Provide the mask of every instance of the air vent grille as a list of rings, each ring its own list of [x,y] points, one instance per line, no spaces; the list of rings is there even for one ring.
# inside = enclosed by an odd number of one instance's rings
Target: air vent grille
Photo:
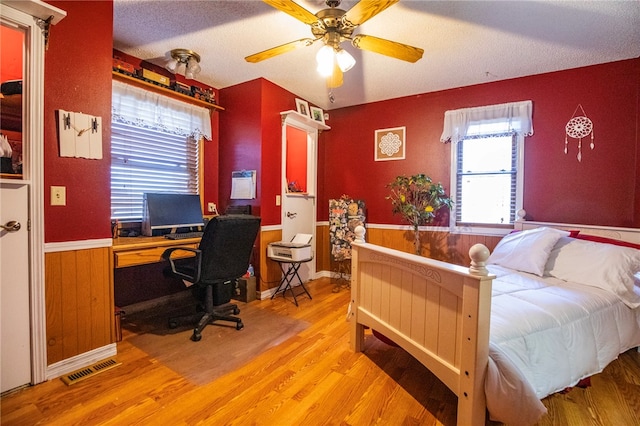
[[[101,372],[106,371],[117,366],[121,364],[114,359],[110,358],[99,362],[87,367],[80,369],[61,377],[61,379],[65,384],[70,385],[93,376]]]

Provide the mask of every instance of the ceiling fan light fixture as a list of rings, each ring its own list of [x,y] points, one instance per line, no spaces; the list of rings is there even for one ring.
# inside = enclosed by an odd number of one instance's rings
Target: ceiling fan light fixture
[[[317,70],[323,77],[327,77],[331,76],[333,72],[335,56],[334,49],[328,45],[324,45],[316,54]]]
[[[336,58],[338,65],[343,72],[347,72],[349,70],[355,65],[356,61],[350,53],[345,50],[341,49],[336,49]]]
[[[194,76],[201,72],[201,67],[194,57],[190,57],[188,61],[186,67],[186,71],[190,73]]]
[[[165,68],[169,71],[173,73],[175,73],[179,63],[178,62],[177,60],[172,58],[172,59],[169,60],[165,66]]]
[[[174,49],[170,51],[171,58],[166,64],[165,68],[174,74],[182,63],[185,65],[185,77],[188,79],[192,79],[202,70],[199,64],[200,60],[200,55],[191,50],[185,49]]]

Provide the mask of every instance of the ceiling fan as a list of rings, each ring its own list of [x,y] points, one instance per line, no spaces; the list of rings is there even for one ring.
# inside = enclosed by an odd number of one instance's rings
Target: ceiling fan
[[[354,36],[353,31],[360,25],[400,0],[362,0],[355,4],[350,10],[346,11],[338,8],[342,0],[325,0],[327,7],[314,14],[291,0],[262,0],[267,4],[290,15],[306,24],[310,25],[314,38],[306,38],[287,43],[246,57],[246,61],[254,63],[259,62],[304,46],[309,46],[321,39],[325,45],[318,53],[318,71],[326,77],[329,88],[338,87],[342,84],[343,73],[352,67],[355,63],[355,59],[347,52],[339,47],[341,42],[348,41],[356,48],[366,50],[413,63],[422,58],[423,49],[392,41],[372,36],[359,34]]]

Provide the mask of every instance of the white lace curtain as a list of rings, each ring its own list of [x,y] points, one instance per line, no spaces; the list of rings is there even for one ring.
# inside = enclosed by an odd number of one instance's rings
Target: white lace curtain
[[[192,135],[197,136],[201,135],[211,140],[211,129],[210,110],[206,108],[197,106],[130,85],[114,80],[112,88],[112,120],[137,125],[135,126],[186,136]]]
[[[504,133],[511,132],[528,136],[533,135],[532,108],[532,101],[525,101],[453,110],[446,111],[444,119],[444,128],[440,139],[442,143],[457,142],[467,137],[471,127],[477,128],[478,125],[485,125],[490,126],[495,123],[498,127],[492,129],[491,133]]]

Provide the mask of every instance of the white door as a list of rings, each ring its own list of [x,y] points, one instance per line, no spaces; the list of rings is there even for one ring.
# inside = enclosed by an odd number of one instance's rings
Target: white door
[[[296,234],[308,234],[313,235],[315,240],[315,197],[291,194],[285,194],[282,207],[284,214],[282,228],[282,237],[283,241],[290,241],[294,238]],[[315,261],[311,261],[302,264],[299,269],[299,274],[302,281],[307,282],[315,276]],[[315,248],[315,242],[312,238],[312,247]]]
[[[28,209],[29,187],[25,184],[2,183],[0,187],[0,223],[3,227],[0,231],[0,347],[1,393],[31,382],[31,368],[29,276]]]

